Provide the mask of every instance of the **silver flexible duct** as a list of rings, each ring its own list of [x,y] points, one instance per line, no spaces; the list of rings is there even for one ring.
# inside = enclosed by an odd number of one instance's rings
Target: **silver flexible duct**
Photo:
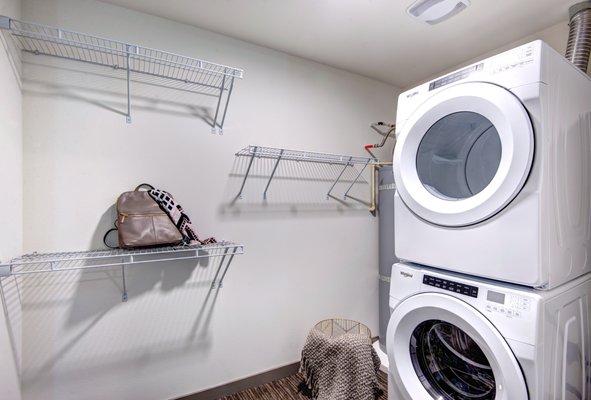
[[[569,9],[570,19],[569,24],[570,28],[566,53],[566,58],[586,74],[591,53],[591,1],[584,1],[573,6]]]

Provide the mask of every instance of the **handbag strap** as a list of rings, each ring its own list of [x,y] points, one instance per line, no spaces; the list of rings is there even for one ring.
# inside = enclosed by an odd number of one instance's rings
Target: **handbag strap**
[[[103,242],[105,246],[111,249],[117,249],[120,247],[116,246],[112,246],[108,244],[107,239],[108,236],[111,232],[116,231],[118,230],[117,223],[117,221],[115,221],[114,226],[114,228],[109,229],[105,234],[103,238]]]
[[[136,191],[137,191],[143,187],[147,187],[149,191],[150,190],[153,190],[154,188],[153,186],[147,183],[143,183],[139,185],[133,190]]]

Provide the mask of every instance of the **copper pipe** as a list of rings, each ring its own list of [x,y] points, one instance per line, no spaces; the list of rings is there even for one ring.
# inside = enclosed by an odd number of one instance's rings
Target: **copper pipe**
[[[375,187],[377,165],[373,164],[371,166],[371,173],[370,194],[370,201],[369,212],[373,215],[375,216],[376,208],[377,208],[376,199],[376,192]]]
[[[395,131],[396,125],[382,122],[377,122],[370,125],[371,128],[379,134],[383,136],[382,142],[375,144],[369,144],[364,146],[365,151],[367,151],[375,161],[371,165],[370,200],[369,212],[375,216],[377,208],[377,200],[376,179],[377,175],[376,172],[379,167],[393,164],[390,162],[379,162],[377,157],[371,152],[370,148],[380,148],[384,146],[387,140]],[[381,131],[382,126],[383,127],[387,128],[387,131]],[[394,141],[396,138],[394,134]]]
[[[377,157],[372,153],[370,149],[375,148],[380,148],[384,146],[387,140],[392,134],[395,130],[396,126],[395,124],[389,124],[382,122],[378,122],[370,125],[370,127],[380,135],[384,136],[381,142],[376,144],[368,144],[364,146],[365,151],[367,151],[373,158],[377,160]],[[389,131],[385,132],[380,129],[381,127],[386,127]],[[395,135],[394,138],[395,140]]]
[[[388,165],[392,165],[392,162],[379,162],[371,165],[371,175],[370,190],[371,194],[370,199],[371,199],[369,209],[370,213],[375,216],[377,208],[377,192],[376,187],[377,189],[376,181],[377,175],[376,173],[378,168]]]

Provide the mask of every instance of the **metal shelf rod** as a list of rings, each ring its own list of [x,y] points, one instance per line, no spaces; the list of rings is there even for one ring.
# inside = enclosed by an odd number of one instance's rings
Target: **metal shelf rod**
[[[99,250],[83,252],[44,254],[33,253],[0,265],[0,277],[30,275],[44,273],[80,270],[94,270],[104,268],[121,267],[122,289],[122,302],[128,301],[126,267],[139,264],[168,262],[181,260],[205,258],[221,258],[212,283],[212,288],[220,288],[231,263],[235,255],[244,253],[244,245],[228,242],[222,242],[209,245],[192,245],[163,248],[130,250]],[[83,262],[99,262],[99,264],[84,265]],[[147,257],[153,256],[147,259],[139,259],[136,257]],[[165,254],[165,258],[154,257]]]
[[[258,146],[248,146],[235,153],[236,156],[255,156],[259,158],[276,159],[278,158],[279,154],[282,154],[282,160],[291,161],[297,161],[317,163],[323,163],[344,165],[363,164],[377,162],[377,160],[369,157],[365,157],[315,152],[295,150]]]
[[[185,80],[184,79],[168,77],[167,80],[174,81],[182,83],[189,85],[198,85],[196,86],[212,89],[219,89],[219,86],[208,85],[204,83],[198,83]],[[40,52],[35,52],[28,50],[21,50],[25,52],[36,55],[41,55],[61,59],[67,60],[71,60],[70,58],[58,55]],[[161,75],[144,71],[141,71],[133,68],[129,68],[131,72],[154,77],[161,78]],[[96,62],[84,60],[76,60],[79,62],[103,67],[108,66],[104,64]],[[119,66],[109,66],[115,69],[119,69]],[[178,89],[180,88],[174,87],[170,87],[173,89]],[[229,91],[226,88],[225,91]]]
[[[191,251],[211,251],[234,247],[240,249],[245,246],[228,242],[221,242],[215,244],[200,246],[195,245],[157,248],[152,249],[126,250],[118,249],[113,251],[109,250],[99,250],[61,253],[53,254],[45,254],[33,253],[14,260],[6,264],[0,264],[0,266],[18,266],[33,265],[43,263],[53,263],[96,260],[114,258],[125,256],[150,256],[174,253],[181,253]],[[162,260],[166,261],[178,259],[172,256],[170,259],[157,259],[157,261]],[[104,264],[104,266],[116,266],[121,264]],[[200,258],[203,256],[191,256],[188,258]],[[31,258],[31,261],[25,261],[24,258]],[[56,254],[64,254],[61,258]],[[140,260],[134,263],[140,263],[144,261]],[[52,257],[50,258],[42,258],[44,257]],[[154,261],[150,259],[148,262]]]
[[[225,249],[219,264],[219,266],[212,281],[212,286],[211,284],[212,289],[216,287],[217,283],[217,279],[219,275],[220,271],[228,252],[228,249]]]
[[[131,265],[158,262],[166,262],[180,260],[218,257],[222,254],[199,254],[205,252],[210,252],[214,250],[224,250],[229,251],[230,248],[234,254],[244,254],[244,246],[239,244],[228,244],[222,247],[209,247],[205,246],[195,247],[179,247],[174,250],[164,252],[142,253],[135,254],[115,253],[108,255],[68,258],[43,259],[41,255],[33,255],[23,257],[39,257],[38,259],[30,261],[21,261],[17,259],[4,264],[0,264],[0,267],[8,268],[9,272],[0,274],[0,276],[19,275],[25,275],[52,272],[71,271],[75,270],[117,267],[123,265]],[[112,259],[121,258],[121,261],[103,262],[99,264],[56,267],[54,266],[59,263],[66,264],[74,262],[90,262],[95,260]],[[194,254],[186,255],[169,256],[165,258],[137,259],[137,257],[157,256],[161,254],[169,254],[174,252],[179,253],[191,252]],[[36,266],[41,268],[35,269],[15,270],[15,268],[35,267]],[[133,257],[129,260],[125,260],[124,257]],[[49,267],[42,267],[44,265],[49,265]]]
[[[343,199],[346,199],[350,197],[348,193],[353,187],[360,177],[369,164],[369,160],[358,173],[353,181],[345,192],[343,196]]]
[[[317,163],[335,165],[341,165],[342,168],[332,184],[326,195],[327,200],[332,197],[332,191],[341,179],[348,167],[354,168],[357,173],[356,177],[348,187],[343,199],[352,198],[349,194],[350,191],[357,182],[369,164],[377,163],[376,158],[314,152],[257,146],[248,146],[235,153],[236,157],[249,157],[249,162],[238,193],[234,200],[242,199],[245,186],[255,159],[256,158],[276,160],[263,192],[263,200],[267,199],[270,185],[275,176],[278,166],[281,161],[291,161]],[[363,165],[360,171],[356,170],[355,165]]]
[[[126,121],[129,125],[131,122],[131,102],[130,81],[130,61],[129,46],[127,46],[126,63],[126,72],[127,94],[127,110]]]
[[[267,199],[267,194],[269,187],[277,169],[282,157],[284,150],[282,149],[275,163],[271,174],[269,178],[264,191],[263,196],[264,199]]]
[[[232,93],[234,85],[234,77],[232,77],[231,80],[230,87],[229,87],[223,114],[221,122],[221,126],[223,127],[225,121],[229,103]]]
[[[122,48],[129,46],[138,50],[134,54],[136,58],[143,58],[169,64],[174,64],[179,67],[220,74],[222,73],[217,69],[203,67],[203,62],[215,68],[230,70],[223,73],[229,76],[243,78],[243,70],[236,68],[224,65],[192,58],[174,53],[150,48],[126,43],[102,37],[89,35],[83,33],[55,28],[49,26],[19,21],[0,15],[0,19],[5,18],[11,22],[7,24],[0,23],[0,29],[10,30],[13,35],[42,41],[48,41],[85,50],[90,50],[114,53],[118,53],[123,56],[127,51],[91,43],[82,43],[70,39],[64,38],[64,33],[85,37],[118,45]],[[47,34],[39,34],[14,28],[14,23],[24,24],[38,28],[44,28],[47,30],[56,30],[62,33],[57,39]],[[166,55],[173,56],[194,61],[199,65],[195,67],[187,64],[169,60],[160,57],[146,56],[139,53],[140,49],[150,52],[160,52]]]
[[[346,170],[351,164],[348,161],[344,166],[339,174],[326,194],[326,198],[327,200],[331,197],[331,193],[334,188],[339,181],[342,176]],[[352,157],[350,157],[349,160],[350,161]]]
[[[177,89],[172,83],[179,82],[205,89],[200,91],[193,87],[187,89],[192,92],[216,96],[215,115],[211,125],[213,131],[221,135],[235,78],[242,79],[244,71],[240,69],[163,51],[86,34],[38,24],[19,21],[0,15],[0,29],[7,31],[17,48],[24,52],[93,64],[116,69],[126,69],[127,109],[125,113],[126,121],[131,124],[131,73],[160,78],[166,83],[161,86]],[[223,96],[225,91],[229,92],[222,109]]]
[[[206,72],[211,74],[227,76],[231,78],[243,78],[243,72],[237,73],[238,72],[231,73],[218,71],[206,68],[193,66],[160,58],[150,57],[139,54],[135,51],[114,49],[96,45],[80,45],[75,42],[70,40],[61,39],[58,41],[51,41],[49,42],[82,50],[92,51],[125,57],[129,56],[134,59],[151,62],[171,67],[194,72]],[[34,54],[39,55],[56,56],[64,59],[80,61],[85,61],[74,57],[61,56],[48,52],[44,52],[38,49],[32,50],[25,48],[26,44],[20,41],[21,50]],[[26,39],[32,39],[40,41],[49,41],[45,37],[12,33],[15,36]],[[98,65],[118,68],[119,64],[112,64],[96,62],[94,64]],[[202,85],[203,83],[195,81],[177,79],[180,81]],[[152,73],[152,75],[169,79],[173,79],[172,77]],[[148,74],[145,70],[135,69],[134,72]],[[125,45],[133,49],[137,49],[140,47],[133,45]],[[224,67],[227,69],[236,69],[229,67]],[[209,85],[213,88],[218,86]],[[223,66],[215,64],[221,68]]]
[[[226,78],[225,74],[222,79],[222,84],[221,82],[220,88],[219,95],[216,108],[214,119],[214,129],[216,128],[219,113],[220,107],[222,100],[223,94]]]
[[[128,296],[127,289],[125,273],[125,265],[123,265],[121,266],[122,274],[122,287],[123,291],[122,296],[122,301],[125,302],[128,300]]]
[[[235,253],[231,253],[229,258],[228,262],[227,262],[223,272],[217,284],[218,289],[219,288],[222,288],[224,280],[230,265],[232,262],[236,254]],[[220,266],[221,268],[221,263]]]
[[[245,175],[238,194],[237,194],[236,198],[242,198],[242,195],[246,182],[247,179],[255,157],[256,148],[255,146],[255,151],[251,156]]]

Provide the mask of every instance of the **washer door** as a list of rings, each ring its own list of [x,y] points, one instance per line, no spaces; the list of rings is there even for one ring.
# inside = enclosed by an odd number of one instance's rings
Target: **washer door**
[[[480,313],[470,305],[452,296],[435,293],[425,293],[413,296],[405,300],[396,307],[390,319],[387,334],[387,349],[390,366],[390,373],[404,400],[431,399],[446,400],[528,400],[528,394],[523,374],[515,357],[506,342],[494,326]]]
[[[533,129],[528,113],[517,97],[507,90],[492,84],[473,82],[453,86],[434,95],[421,105],[401,129],[394,152],[394,175],[398,192],[406,205],[418,216],[437,225],[450,226],[464,226],[477,223],[492,216],[501,210],[516,196],[523,186],[531,168],[534,149]]]

